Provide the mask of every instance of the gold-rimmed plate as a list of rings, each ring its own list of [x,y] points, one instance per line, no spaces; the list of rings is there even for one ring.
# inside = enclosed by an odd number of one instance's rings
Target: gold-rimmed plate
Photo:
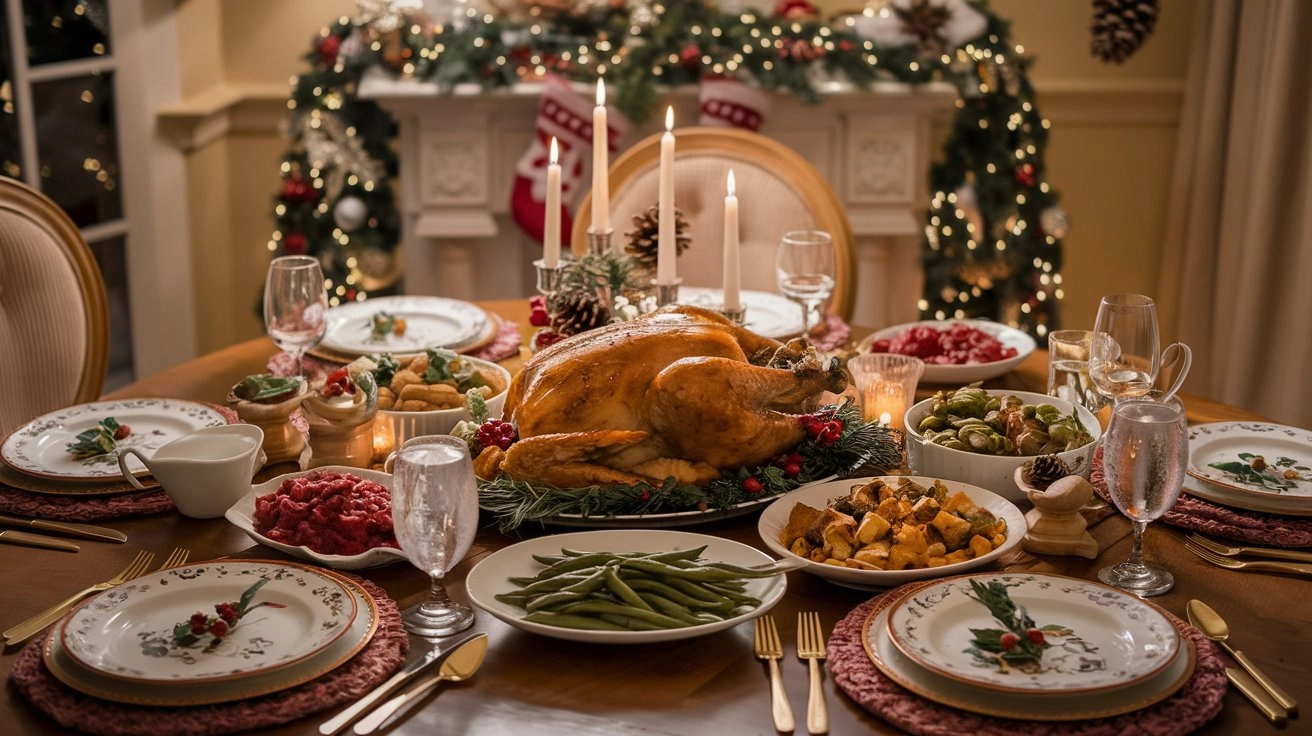
[[[1295,515],[1312,515],[1312,431],[1284,425],[1258,422],[1223,422],[1194,425],[1190,428],[1188,473],[1192,478],[1186,490],[1215,502],[1254,510]]]
[[[328,310],[326,334],[320,344],[323,349],[340,354],[359,356],[386,352],[394,355],[417,354],[427,348],[443,348],[459,351],[476,342],[494,324],[485,311],[476,305],[462,300],[429,296],[386,296],[341,305]],[[403,334],[392,333],[380,336],[373,334],[372,319],[381,311],[405,319],[406,327]]]
[[[324,575],[335,578],[350,592],[358,611],[346,632],[327,647],[311,656],[285,667],[265,671],[245,677],[210,682],[150,685],[113,678],[81,666],[64,649],[57,629],[48,638],[42,655],[50,673],[72,689],[105,700],[151,706],[189,706],[228,702],[259,696],[296,686],[327,674],[349,660],[371,640],[379,624],[379,613],[376,601],[356,581],[321,570]],[[246,562],[301,567],[293,563],[252,560]]]
[[[1025,693],[1014,693],[978,688],[923,668],[901,651],[888,636],[888,614],[891,607],[903,597],[935,583],[923,582],[909,585],[902,594],[890,594],[878,603],[867,617],[862,632],[862,643],[867,655],[878,670],[905,689],[928,700],[969,712],[1024,721],[1058,722],[1102,718],[1140,710],[1170,697],[1186,683],[1196,670],[1196,654],[1192,642],[1182,636],[1181,652],[1168,666],[1152,677],[1133,686],[1088,693],[1056,694],[1041,698]]]

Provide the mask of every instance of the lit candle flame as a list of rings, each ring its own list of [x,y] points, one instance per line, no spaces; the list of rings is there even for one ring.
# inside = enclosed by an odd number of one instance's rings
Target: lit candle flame
[[[600,77],[597,81],[596,96],[596,106],[605,106],[605,90],[604,81]]]
[[[727,195],[731,197],[735,195],[735,177],[732,169],[729,169],[727,177]]]
[[[549,165],[555,165],[558,163],[558,146],[557,139],[554,135],[551,140],[549,159]]]
[[[674,118],[673,115],[673,110],[672,106],[667,107],[667,111],[665,121],[665,128],[667,132],[672,131]]]

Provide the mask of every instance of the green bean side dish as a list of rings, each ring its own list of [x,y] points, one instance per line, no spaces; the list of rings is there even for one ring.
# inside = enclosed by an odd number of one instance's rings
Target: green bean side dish
[[[706,546],[693,549],[669,552],[639,553],[582,552],[563,548],[560,555],[534,555],[534,560],[545,566],[536,576],[509,578],[521,590],[495,595],[497,600],[526,610],[525,621],[567,628],[613,631],[648,631],[695,626],[725,620],[741,611],[758,607],[762,601],[744,593],[749,579],[769,577],[795,568],[791,563],[779,562],[757,567],[745,567],[699,559]]]

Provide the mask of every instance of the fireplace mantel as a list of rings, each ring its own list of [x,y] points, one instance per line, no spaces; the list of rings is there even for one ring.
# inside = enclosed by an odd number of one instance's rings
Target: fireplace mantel
[[[471,84],[443,93],[432,83],[395,79],[376,71],[363,78],[358,95],[376,101],[398,120],[399,206],[403,218],[401,251],[406,292],[469,299],[509,298],[534,293],[532,261],[540,252],[540,244],[530,241],[507,216],[514,164],[527,147],[533,134],[541,83],[525,83],[489,92]],[[917,87],[884,82],[867,91],[836,83],[821,85],[824,102],[813,106],[788,95],[775,95],[761,132],[798,151],[824,175],[846,207],[855,239],[858,283],[853,323],[878,327],[915,319],[922,281],[919,254],[931,153],[931,127],[949,116],[957,96],[952,86],[942,83]],[[657,109],[673,104],[677,121],[696,121],[698,114],[698,89],[690,86],[665,92]],[[630,130],[620,149],[658,130],[655,119]],[[579,85],[580,94],[591,96],[591,88]]]

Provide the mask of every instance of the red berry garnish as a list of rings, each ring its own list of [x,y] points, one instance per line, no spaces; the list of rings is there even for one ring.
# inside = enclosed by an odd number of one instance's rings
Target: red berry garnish
[[[189,623],[192,634],[198,635],[203,634],[206,630],[208,626],[208,618],[204,613],[198,612],[190,616]]]
[[[505,451],[517,438],[517,431],[513,424],[492,418],[480,426],[477,432],[477,438],[482,447],[496,446]]]
[[[216,638],[221,638],[227,634],[229,630],[229,624],[221,619],[214,619],[209,626],[209,632]]]
[[[821,428],[818,434],[815,435],[815,442],[821,446],[830,446],[840,439],[843,429],[842,423],[836,420],[832,420],[825,423]]]
[[[782,469],[786,477],[794,477],[800,474],[801,470],[800,464],[792,462],[785,464]]]
[[[236,622],[239,617],[235,604],[229,602],[215,605],[215,609],[221,619],[230,624]]]
[[[1009,651],[1015,648],[1019,643],[1020,639],[1014,632],[1005,632],[1000,636],[999,641],[1000,646],[1005,650]]]
[[[1036,628],[1031,628],[1026,631],[1026,636],[1031,643],[1038,645],[1042,645],[1046,642],[1044,633],[1040,630]]]
[[[743,487],[746,492],[750,494],[755,494],[760,493],[763,489],[763,485],[760,480],[754,477],[748,477],[743,482]]]
[[[126,424],[120,424],[114,432],[113,439],[117,440],[121,440],[127,437],[131,432],[130,426]]]

